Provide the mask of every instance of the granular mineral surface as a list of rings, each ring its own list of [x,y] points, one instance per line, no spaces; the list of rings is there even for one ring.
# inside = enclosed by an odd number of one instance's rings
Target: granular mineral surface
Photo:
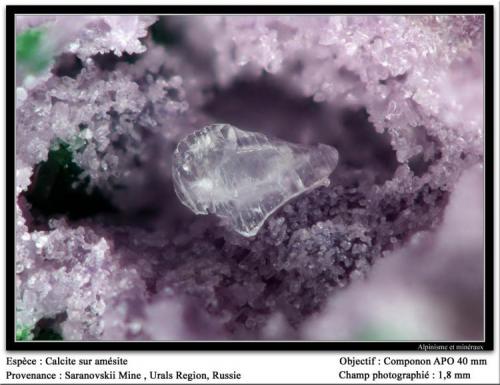
[[[484,19],[482,15],[256,15],[157,16],[151,15],[27,15],[16,17],[15,220],[16,329],[18,339],[111,340],[483,340],[483,272]],[[232,124],[210,126],[214,121]]]

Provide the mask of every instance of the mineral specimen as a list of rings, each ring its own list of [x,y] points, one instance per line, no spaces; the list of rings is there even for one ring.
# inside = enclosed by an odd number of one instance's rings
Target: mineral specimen
[[[320,186],[329,186],[329,177],[338,164],[338,151],[329,145],[319,144],[316,148],[289,143],[281,140],[267,137],[261,133],[247,132],[228,124],[212,124],[187,136],[178,145],[173,157],[172,173],[176,192],[180,200],[196,214],[205,214],[212,213],[228,221],[232,228],[244,236],[249,237],[256,235],[262,225],[269,216],[285,203],[296,196]]]
[[[144,340],[369,339],[374,333],[400,339],[480,340],[483,335],[483,221],[482,212],[482,176],[484,137],[484,15],[307,15],[107,16],[28,15],[16,17],[16,118],[15,122],[16,210],[16,331],[18,340],[40,339],[48,327],[67,340]],[[224,227],[213,226],[213,218],[186,210],[175,194],[171,175],[174,147],[196,127],[203,127],[212,122],[228,122],[294,143],[334,143],[342,158],[328,187],[319,187],[290,201],[266,220],[255,237],[245,237]],[[426,326],[418,338],[402,329],[397,306],[411,314],[411,321]],[[452,202],[464,176],[473,167],[479,175],[462,185],[466,203]],[[439,235],[444,213],[454,211],[452,231]],[[392,259],[398,264],[380,278],[377,271]],[[110,205],[93,205],[94,190]],[[412,245],[421,233],[431,236],[427,243]],[[472,240],[470,227],[481,233]],[[444,240],[433,247],[435,234]],[[480,201],[472,206],[471,193]]]

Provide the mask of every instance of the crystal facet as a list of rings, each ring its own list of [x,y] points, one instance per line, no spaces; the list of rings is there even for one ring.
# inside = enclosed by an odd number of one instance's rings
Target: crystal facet
[[[260,133],[244,131],[228,124],[212,124],[191,134],[180,141],[174,153],[172,174],[176,193],[180,200],[196,214],[214,214],[224,219],[227,224],[242,235],[248,237],[256,235],[262,225],[271,214],[289,200],[307,191],[329,183],[329,176],[336,167],[338,160],[338,153],[336,149],[327,145],[307,146],[289,143],[275,138],[269,138]]]

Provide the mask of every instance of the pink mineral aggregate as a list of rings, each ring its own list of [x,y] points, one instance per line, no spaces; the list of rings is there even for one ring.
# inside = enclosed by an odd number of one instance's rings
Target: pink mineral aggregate
[[[17,16],[16,35],[43,26],[52,59],[45,70],[31,75],[18,63],[16,70],[16,327],[33,331],[48,327],[67,340],[388,340],[464,340],[483,338],[483,20],[481,16],[159,16]],[[313,148],[323,144],[337,149],[339,161],[328,182],[293,198],[270,215],[253,238],[242,237],[213,215],[196,215],[179,201],[172,182],[172,155],[182,138],[215,121]],[[87,183],[83,197],[69,202],[63,211],[48,213],[32,199],[34,191],[53,191],[40,170],[58,140],[69,143],[81,182]],[[82,212],[85,196],[98,192],[105,203],[91,212]]]

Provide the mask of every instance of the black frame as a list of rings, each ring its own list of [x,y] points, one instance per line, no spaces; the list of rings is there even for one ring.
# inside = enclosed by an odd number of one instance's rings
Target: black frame
[[[468,5],[434,6],[409,5],[405,6],[378,5],[342,6],[307,6],[251,5],[233,6],[210,5],[182,6],[37,6],[6,6],[6,13],[6,171],[6,287],[6,350],[24,350],[28,351],[43,350],[51,351],[90,350],[133,351],[137,350],[182,351],[256,351],[260,350],[285,351],[289,350],[308,351],[418,351],[421,344],[444,347],[448,353],[460,345],[473,345],[474,350],[454,350],[464,353],[493,350],[494,310],[494,176],[493,172],[494,148],[494,38],[493,21],[494,7],[490,5],[472,6]],[[339,14],[480,14],[484,15],[485,53],[484,91],[485,99],[484,109],[485,113],[484,153],[485,165],[485,246],[485,277],[484,342],[456,341],[444,342],[424,341],[365,342],[331,341],[287,341],[267,342],[225,341],[209,342],[195,341],[135,342],[129,341],[118,342],[27,341],[23,342],[15,340],[15,251],[15,204],[15,137],[14,133],[15,121],[15,15],[28,14],[116,14],[233,14]]]

